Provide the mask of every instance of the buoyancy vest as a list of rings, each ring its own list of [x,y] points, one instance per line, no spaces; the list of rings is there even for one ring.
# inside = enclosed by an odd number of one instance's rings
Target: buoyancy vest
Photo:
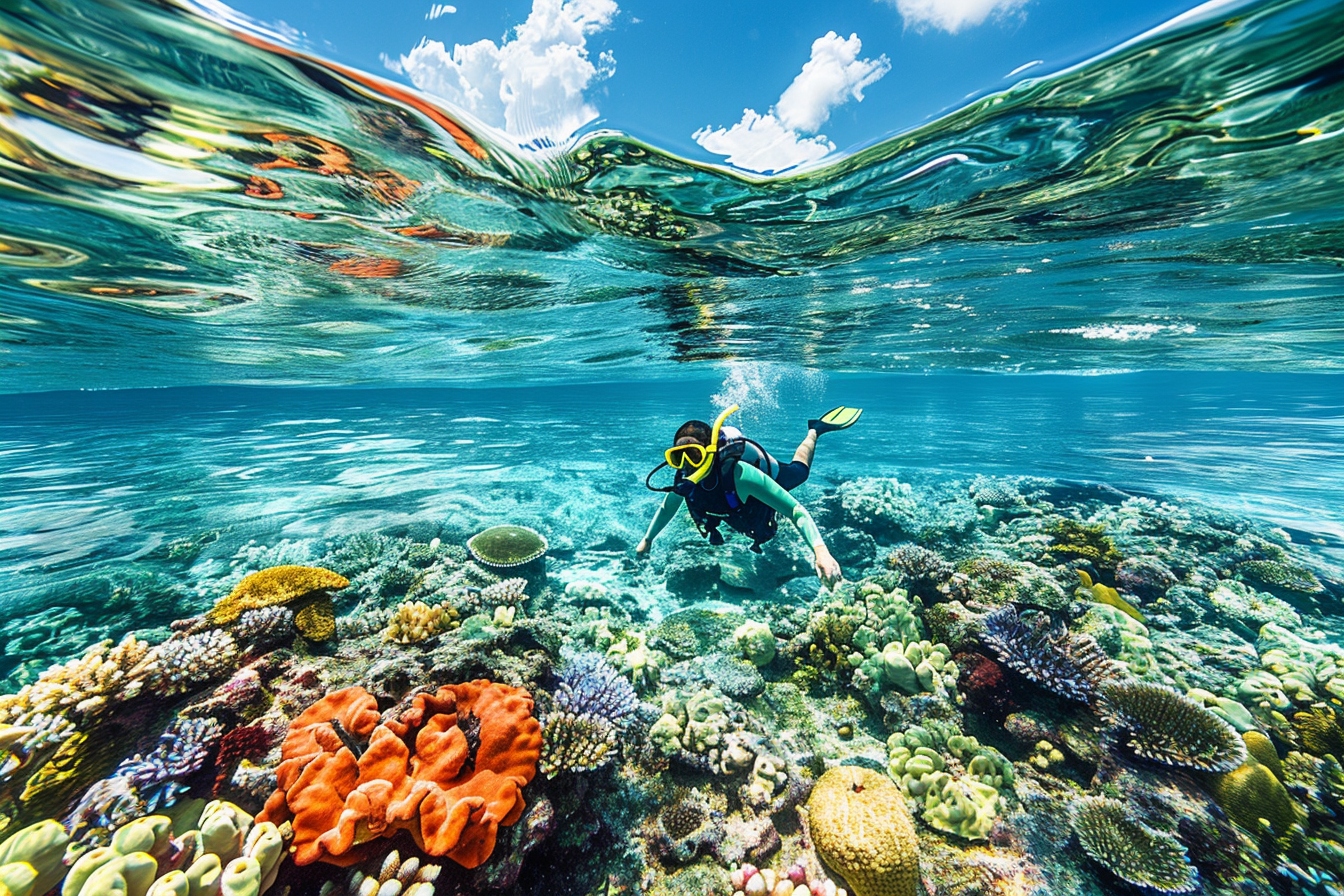
[[[720,432],[719,443],[710,472],[698,483],[693,483],[678,470],[673,489],[685,498],[688,510],[697,527],[712,545],[724,544],[724,537],[717,529],[724,521],[733,529],[752,539],[751,551],[762,553],[761,546],[775,535],[777,530],[777,514],[773,508],[754,498],[742,501],[735,491],[735,474],[738,463],[748,463],[773,479],[778,472],[779,463],[759,445],[743,436],[737,428],[724,426]]]

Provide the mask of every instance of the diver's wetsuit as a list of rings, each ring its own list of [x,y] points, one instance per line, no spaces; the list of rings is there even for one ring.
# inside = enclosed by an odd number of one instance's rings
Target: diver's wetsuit
[[[813,550],[825,545],[819,531],[807,510],[787,492],[806,481],[810,472],[808,466],[799,460],[784,465],[767,453],[758,450],[749,440],[745,445],[742,457],[734,466],[734,490],[744,505],[752,497],[765,504],[792,523]],[[686,499],[674,492],[669,492],[652,520],[644,538],[650,544],[672,519]],[[742,434],[731,427],[724,427],[722,433],[725,438],[740,438]]]

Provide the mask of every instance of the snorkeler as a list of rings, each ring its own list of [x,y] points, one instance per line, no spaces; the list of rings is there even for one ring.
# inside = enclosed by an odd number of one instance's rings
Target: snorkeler
[[[698,420],[687,421],[676,432],[673,446],[665,451],[665,460],[646,476],[646,488],[668,493],[636,548],[637,556],[647,555],[654,539],[674,517],[683,500],[698,530],[715,546],[725,542],[718,528],[722,522],[753,540],[751,550],[761,554],[761,545],[775,535],[777,527],[776,514],[786,516],[813,550],[816,573],[824,585],[833,588],[842,576],[839,564],[830,553],[808,511],[788,492],[807,480],[819,434],[847,428],[857,421],[863,410],[841,406],[808,423],[809,430],[788,464],[782,464],[737,428],[723,425],[725,420],[740,408],[735,404],[719,415],[713,426]],[[673,485],[659,488],[651,484],[654,473],[666,466],[676,471]]]

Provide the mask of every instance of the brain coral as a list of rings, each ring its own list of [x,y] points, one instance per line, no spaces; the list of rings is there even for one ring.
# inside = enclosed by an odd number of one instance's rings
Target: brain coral
[[[206,615],[207,621],[214,625],[226,625],[238,619],[244,611],[266,607],[321,599],[330,591],[347,587],[350,581],[332,570],[315,567],[289,565],[268,568],[246,576],[227,597],[220,600]]]
[[[816,782],[807,805],[809,828],[818,855],[846,880],[855,896],[914,896],[918,879],[918,840],[900,789],[883,774],[862,767],[842,766],[827,770]]]
[[[511,567],[523,565],[542,556],[548,548],[547,540],[539,533],[527,527],[512,525],[502,525],[488,528],[470,538],[467,543],[468,550],[477,561],[491,567]]]
[[[296,864],[305,865],[319,860],[345,866],[369,857],[371,841],[406,829],[425,853],[449,858],[467,868],[479,867],[493,852],[498,827],[517,823],[525,807],[520,789],[534,778],[541,747],[540,725],[532,716],[533,700],[525,690],[480,680],[415,695],[410,708],[397,717],[380,723],[375,699],[360,687],[342,689],[318,701],[293,721],[283,746],[278,786],[259,818],[279,823],[290,819],[295,833],[292,848]]]
[[[1214,772],[1226,772],[1238,768],[1248,755],[1242,739],[1228,723],[1193,700],[1164,685],[1132,681],[1116,681],[1102,685],[1101,714],[1114,731],[1122,733],[1127,746],[1139,757],[1162,764]]]
[[[1127,817],[1124,804],[1101,797],[1089,797],[1081,800],[1075,805],[1072,819],[1073,827],[1085,852],[1095,861],[1122,880],[1134,885],[1161,893],[1184,893],[1194,891],[1199,877],[1194,867],[1187,862],[1185,848],[1171,836],[1151,829]]]

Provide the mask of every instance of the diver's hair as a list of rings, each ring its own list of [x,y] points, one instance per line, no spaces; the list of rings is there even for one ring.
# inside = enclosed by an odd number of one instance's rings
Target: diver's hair
[[[708,447],[712,433],[710,425],[700,420],[690,420],[683,424],[676,432],[674,439],[674,445],[693,443]]]

